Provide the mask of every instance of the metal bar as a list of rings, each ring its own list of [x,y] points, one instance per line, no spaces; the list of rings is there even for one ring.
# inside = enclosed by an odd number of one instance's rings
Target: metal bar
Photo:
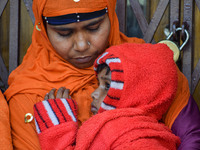
[[[125,35],[126,33],[126,4],[127,4],[126,0],[117,0],[117,4],[116,13],[118,17],[119,23],[119,25],[120,31],[124,33]]]
[[[0,0],[0,16],[1,16],[6,5],[8,1],[9,0]]]
[[[9,35],[9,73],[15,69],[18,65],[18,50],[19,44],[18,45],[19,40],[18,42],[19,35],[18,37],[19,33],[19,0],[10,0],[10,27],[9,32],[10,30]]]
[[[4,87],[4,83],[0,80],[0,87]],[[3,89],[1,88],[0,88],[1,91]]]
[[[148,43],[150,43],[152,40],[156,30],[161,20],[164,13],[169,2],[169,0],[160,0],[160,1],[157,8],[155,13],[154,14],[153,18],[152,18],[147,30],[146,31],[143,39]]]
[[[139,0],[130,0],[130,3],[132,8],[137,20],[143,34],[144,35],[147,30],[148,26],[148,23],[144,15],[143,11],[139,2],[137,1]]]
[[[0,56],[0,76],[5,88],[5,90],[8,86],[7,82],[8,80],[8,72],[3,60],[1,54]]]
[[[183,51],[183,55],[182,70],[183,74],[185,75],[188,80],[189,85],[190,89],[190,91],[193,91],[192,87],[191,78],[192,74],[193,60],[193,26],[193,4],[194,4],[192,0],[184,0],[184,5],[183,18],[183,22],[186,22],[189,26],[188,32],[189,32],[190,37],[188,42],[185,46],[182,51]]]
[[[174,22],[177,21],[181,22],[180,21],[180,0],[170,0],[170,31],[172,31],[172,27]]]
[[[24,0],[24,3],[26,7],[28,12],[33,24],[35,23],[35,20],[34,15],[32,9],[32,2],[33,4],[32,0]]]
[[[191,94],[193,94],[198,83],[200,79],[200,58],[196,66],[192,75],[192,89]]]
[[[196,4],[200,11],[200,0],[195,0]]]

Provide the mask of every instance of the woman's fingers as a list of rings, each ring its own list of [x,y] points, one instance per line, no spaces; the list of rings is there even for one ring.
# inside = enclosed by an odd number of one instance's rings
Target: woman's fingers
[[[56,89],[54,87],[48,94],[48,99],[55,99],[55,93]]]

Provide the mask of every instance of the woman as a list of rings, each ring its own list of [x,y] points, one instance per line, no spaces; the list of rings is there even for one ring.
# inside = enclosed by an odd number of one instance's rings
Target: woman
[[[32,40],[32,43],[25,56],[21,65],[16,70],[12,72],[9,78],[9,87],[5,94],[9,103],[13,141],[14,148],[23,149],[40,149],[36,132],[34,122],[26,123],[24,121],[24,116],[28,113],[33,114],[33,105],[42,100],[45,94],[53,88],[58,88],[62,86],[70,89],[70,95],[77,101],[79,109],[78,116],[79,125],[91,116],[90,105],[92,100],[90,96],[96,87],[97,89],[97,84],[92,65],[96,57],[103,52],[107,47],[127,42],[133,43],[143,43],[143,40],[135,38],[129,38],[120,33],[115,8],[116,0],[61,0],[57,1],[53,0],[33,0],[33,10],[35,17],[35,23]],[[176,98],[165,118],[165,123],[171,128],[175,119],[179,113],[187,104],[190,96],[186,78],[179,72],[179,84]]]

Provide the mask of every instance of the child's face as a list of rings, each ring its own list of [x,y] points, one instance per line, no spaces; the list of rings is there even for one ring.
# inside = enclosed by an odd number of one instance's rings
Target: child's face
[[[78,68],[87,68],[93,65],[94,62],[97,57],[106,49],[108,45],[108,41],[110,30],[110,23],[107,13],[106,15],[96,18],[80,22],[67,24],[65,25],[51,25],[47,24],[47,33],[50,41],[52,45],[59,55],[62,57],[74,66]]]
[[[107,67],[106,67],[99,72],[97,77],[98,79],[99,85],[98,87],[91,95],[93,99],[93,101],[91,105],[91,111],[94,115],[97,114],[98,111],[101,105],[101,104],[106,96],[108,91],[110,87],[111,81],[111,72],[110,70],[107,74]]]

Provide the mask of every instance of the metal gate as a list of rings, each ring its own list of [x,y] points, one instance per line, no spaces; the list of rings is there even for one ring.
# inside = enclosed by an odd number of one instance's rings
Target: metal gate
[[[169,27],[170,31],[174,32],[177,27],[181,27],[184,31],[186,28],[189,33],[190,37],[188,42],[182,51],[181,62],[181,70],[187,78],[189,83],[191,93],[193,94],[198,83],[200,78],[200,59],[198,59],[198,62],[194,68],[194,26],[193,28],[194,20],[194,10],[195,4],[200,11],[200,0],[159,0],[157,7],[154,13],[152,18],[148,22],[144,14],[144,12],[141,5],[138,0],[118,0],[117,2],[117,6],[118,6],[116,11],[117,13],[119,18],[120,28],[121,31],[126,34],[131,31],[127,30],[127,16],[127,11],[120,11],[122,10],[126,10],[128,6],[128,2],[132,9],[132,13],[135,14],[135,18],[136,18],[140,28],[142,32],[142,38],[147,42],[151,43],[155,43],[154,36],[156,31],[159,26],[159,24],[164,16],[165,11],[169,6]],[[181,43],[182,41],[181,36],[180,36],[176,39],[177,43]],[[156,3],[156,0],[153,0],[154,4]],[[180,11],[182,7],[183,11]],[[184,38],[183,35],[182,38]],[[197,50],[200,51],[200,49]]]

